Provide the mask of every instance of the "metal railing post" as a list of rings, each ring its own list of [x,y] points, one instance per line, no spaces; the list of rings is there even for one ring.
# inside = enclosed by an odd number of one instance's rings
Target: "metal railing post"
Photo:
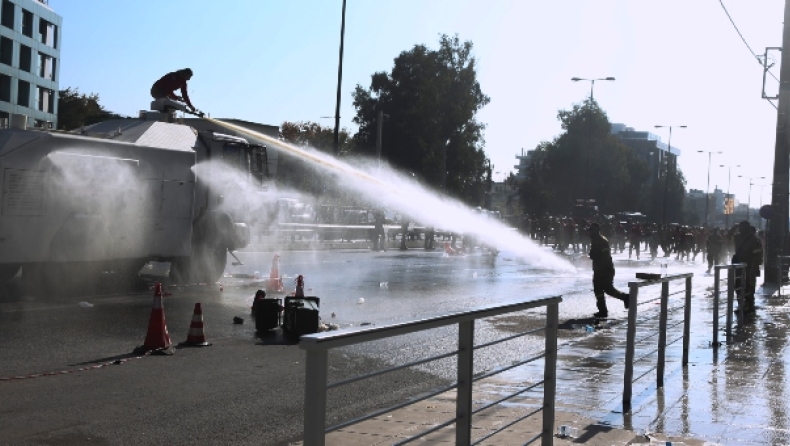
[[[543,415],[543,427],[541,441],[541,446],[552,446],[554,437],[555,404],[556,388],[557,343],[559,303],[547,304],[547,316],[545,336],[544,388]]]
[[[738,264],[742,266],[736,267],[736,277],[740,278],[738,286],[736,287],[738,306],[739,327],[741,326],[744,320],[745,301],[745,297],[744,293],[746,284],[745,267],[744,269],[743,264]]]
[[[718,340],[719,320],[719,309],[720,279],[720,273],[721,269],[716,265],[714,268],[714,280],[713,303],[713,330],[712,337],[713,339],[712,344],[714,348],[720,345]]]
[[[687,366],[689,356],[690,338],[691,298],[692,278],[688,277],[686,280],[686,292],[685,297],[684,320],[683,347],[683,353],[682,364]]]
[[[627,327],[624,380],[623,399],[623,413],[630,411],[632,394],[633,368],[635,349],[636,328],[637,308],[636,304],[638,293],[638,287],[634,284],[629,283],[629,298],[628,323]]]
[[[733,305],[735,281],[734,272],[733,268],[727,268],[727,275],[728,286],[727,295],[726,332],[727,343],[730,344],[732,339]]]
[[[473,354],[474,350],[474,320],[459,322],[459,334],[457,378],[458,385],[457,389],[456,406],[456,445],[463,446],[471,444],[472,392],[474,368]]]
[[[328,361],[328,351],[323,349],[311,349],[306,351],[305,380],[304,429],[304,446],[325,446],[326,412],[326,392]]]
[[[666,344],[667,315],[668,311],[669,282],[663,282],[662,285],[660,306],[659,325],[658,352],[657,375],[657,387],[662,388],[664,384],[665,356]]]

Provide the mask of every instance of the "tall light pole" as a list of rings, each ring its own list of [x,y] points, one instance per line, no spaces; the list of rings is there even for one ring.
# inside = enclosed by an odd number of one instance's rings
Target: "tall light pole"
[[[699,150],[698,153],[709,153],[709,162],[707,176],[706,202],[705,213],[705,227],[707,228],[708,224],[709,206],[709,193],[710,177],[711,159],[713,153],[720,154],[723,152],[717,151],[715,152],[711,151]]]
[[[727,195],[725,198],[725,230],[729,230],[729,215],[726,211],[726,201],[730,196],[731,173],[732,167],[740,168],[740,165],[720,165],[720,167],[728,167],[728,178]]]
[[[749,196],[747,202],[748,202],[747,207],[747,213],[746,220],[749,221],[750,219],[750,212],[751,204],[750,206],[751,194],[751,188],[753,184],[753,180],[756,179],[765,179],[765,177],[764,176],[760,177],[750,177],[746,176],[738,175],[739,178],[745,178],[749,180]]]
[[[588,81],[591,83],[590,98],[590,102],[588,108],[588,145],[586,151],[586,167],[584,177],[584,181],[582,193],[584,194],[583,198],[586,206],[587,199],[586,196],[588,188],[587,187],[587,183],[590,167],[590,146],[592,142],[592,106],[594,98],[594,84],[596,80],[615,81],[615,77],[597,78],[592,79],[584,78],[574,77],[570,80],[574,82],[583,81]]]
[[[333,151],[335,156],[339,156],[339,142],[340,114],[341,94],[342,74],[344,43],[345,20],[346,4],[346,0],[343,0],[342,7],[341,32],[340,37],[339,57],[338,68],[338,77],[336,99],[335,122],[333,141]]]
[[[669,177],[669,156],[671,153],[671,144],[672,128],[687,128],[687,125],[655,125],[654,128],[668,128],[669,130],[667,157],[665,176],[665,190],[663,202],[662,217],[662,225],[666,225],[666,211],[668,191]]]

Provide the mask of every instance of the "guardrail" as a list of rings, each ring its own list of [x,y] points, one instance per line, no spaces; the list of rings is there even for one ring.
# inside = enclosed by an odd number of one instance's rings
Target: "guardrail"
[[[482,441],[520,421],[543,411],[542,431],[529,442],[540,438],[543,446],[553,445],[555,407],[558,315],[559,304],[563,299],[559,296],[516,303],[490,306],[416,321],[336,332],[330,332],[301,336],[300,347],[306,351],[306,373],[304,415],[304,446],[324,446],[327,433],[400,409],[451,390],[457,389],[456,417],[398,443],[405,444],[450,425],[456,424],[456,445],[478,444],[471,441],[471,429],[472,415],[543,385],[543,406],[512,422],[501,426],[499,430],[477,441]],[[399,370],[453,356],[457,356],[457,380],[455,384],[429,392],[419,397],[346,422],[326,427],[327,390]],[[328,384],[329,351],[334,348],[358,344],[458,324],[458,349],[452,352],[419,360]],[[536,360],[545,358],[543,380],[475,410],[472,406],[473,383]],[[496,370],[474,376],[473,371],[475,350],[531,334],[544,330],[545,348],[543,353]],[[474,345],[474,326],[476,320],[539,307],[546,307],[547,314],[545,327],[519,333],[479,345]]]
[[[782,285],[784,281],[788,276],[788,269],[790,269],[790,256],[785,256],[779,255],[777,264],[778,270],[777,278],[778,284],[778,297],[782,297]]]
[[[719,265],[714,266],[713,318],[713,338],[712,345],[717,348],[720,344],[718,340],[719,324],[719,310],[720,306],[719,299],[721,291],[720,287],[721,281],[721,270],[727,269],[727,303],[725,328],[727,343],[731,342],[732,335],[733,309],[733,303],[736,292],[739,305],[739,317],[742,321],[744,316],[743,293],[743,286],[736,286],[736,276],[738,276],[738,270],[740,270],[740,277],[744,276],[746,263],[737,263],[739,264]]]
[[[691,284],[693,273],[672,275],[641,282],[629,282],[629,302],[626,351],[625,356],[625,364],[623,398],[623,410],[627,411],[631,409],[632,387],[634,381],[633,372],[636,338],[637,308],[639,289],[660,284],[661,288],[658,341],[657,380],[657,387],[663,387],[664,377],[667,324],[669,289],[669,282],[677,280],[685,279],[684,325],[683,334],[683,355],[682,362],[684,366],[688,363],[691,299]]]

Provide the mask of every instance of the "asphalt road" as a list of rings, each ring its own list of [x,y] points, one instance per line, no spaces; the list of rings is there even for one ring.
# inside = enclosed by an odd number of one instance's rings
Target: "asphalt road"
[[[153,292],[104,289],[102,294],[35,294],[17,279],[0,289],[0,444],[40,445],[104,444],[108,445],[285,444],[301,438],[304,397],[304,354],[294,340],[283,338],[281,331],[257,337],[248,304],[261,283],[248,278],[225,277],[222,286],[166,286],[165,318],[174,345],[186,340],[196,301],[201,303],[206,337],[214,345],[202,348],[178,348],[173,356],[139,356],[131,352],[146,339]],[[493,300],[512,300],[522,296],[497,291],[516,286],[525,289],[557,289],[549,272],[536,273],[513,259],[474,256],[459,260],[423,251],[375,253],[364,250],[282,253],[281,273],[290,278],[305,273],[308,293],[322,297],[321,317],[342,327],[407,320],[462,309]],[[442,384],[453,375],[453,364],[446,363],[435,368],[408,370],[377,378],[373,385],[353,385],[328,395],[330,424]],[[411,358],[453,349],[454,331],[449,329],[421,337],[410,337],[366,348],[346,348],[330,355],[330,379],[353,376],[399,358]],[[240,253],[245,266],[227,270],[229,275],[251,275],[257,270],[267,276],[273,253]],[[243,317],[245,324],[233,324],[234,316]],[[484,359],[482,369],[492,365]],[[286,287],[294,286],[286,277]],[[487,328],[498,329],[494,322]]]

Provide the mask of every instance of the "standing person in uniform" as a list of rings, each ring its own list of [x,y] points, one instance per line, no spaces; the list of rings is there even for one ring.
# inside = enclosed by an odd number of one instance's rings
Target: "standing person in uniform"
[[[186,107],[182,106],[182,110],[194,113],[196,109],[192,104],[189,97],[187,89],[187,83],[192,77],[194,72],[189,68],[185,68],[177,71],[168,73],[155,82],[151,88],[151,96],[156,100],[168,99],[174,101],[185,103]],[[175,94],[175,90],[180,90],[181,96]]]
[[[625,237],[626,231],[622,223],[618,221],[614,228],[615,254],[619,248],[620,253],[624,252],[625,242]]]
[[[711,233],[707,236],[706,245],[708,266],[707,273],[710,273],[712,268],[720,263],[720,259],[722,246],[722,238],[719,234],[719,230],[717,228],[713,228]]]
[[[608,317],[608,311],[605,298],[605,293],[623,301],[625,308],[628,308],[629,302],[629,294],[617,290],[613,285],[613,280],[615,276],[615,269],[613,265],[611,254],[611,249],[608,240],[600,234],[600,225],[594,222],[589,229],[591,241],[591,245],[589,255],[592,261],[593,271],[593,281],[594,291],[598,311],[593,316],[597,318],[604,318]]]
[[[744,302],[744,313],[751,314],[755,313],[754,300],[754,296],[756,285],[756,277],[760,275],[760,266],[763,260],[762,244],[756,234],[756,228],[752,227],[748,221],[744,220],[739,223],[738,227],[738,231],[734,236],[735,252],[732,259],[732,263],[746,263],[744,280],[736,276],[736,280],[740,281],[743,290]]]
[[[376,210],[374,215],[373,246],[372,250],[377,251],[386,251],[387,238],[384,229],[385,217],[384,213],[380,210]]]
[[[629,244],[629,259],[631,259],[633,249],[637,250],[636,251],[636,259],[639,260],[640,258],[640,245],[641,241],[642,233],[639,223],[633,223],[629,231],[629,237],[630,235]]]

